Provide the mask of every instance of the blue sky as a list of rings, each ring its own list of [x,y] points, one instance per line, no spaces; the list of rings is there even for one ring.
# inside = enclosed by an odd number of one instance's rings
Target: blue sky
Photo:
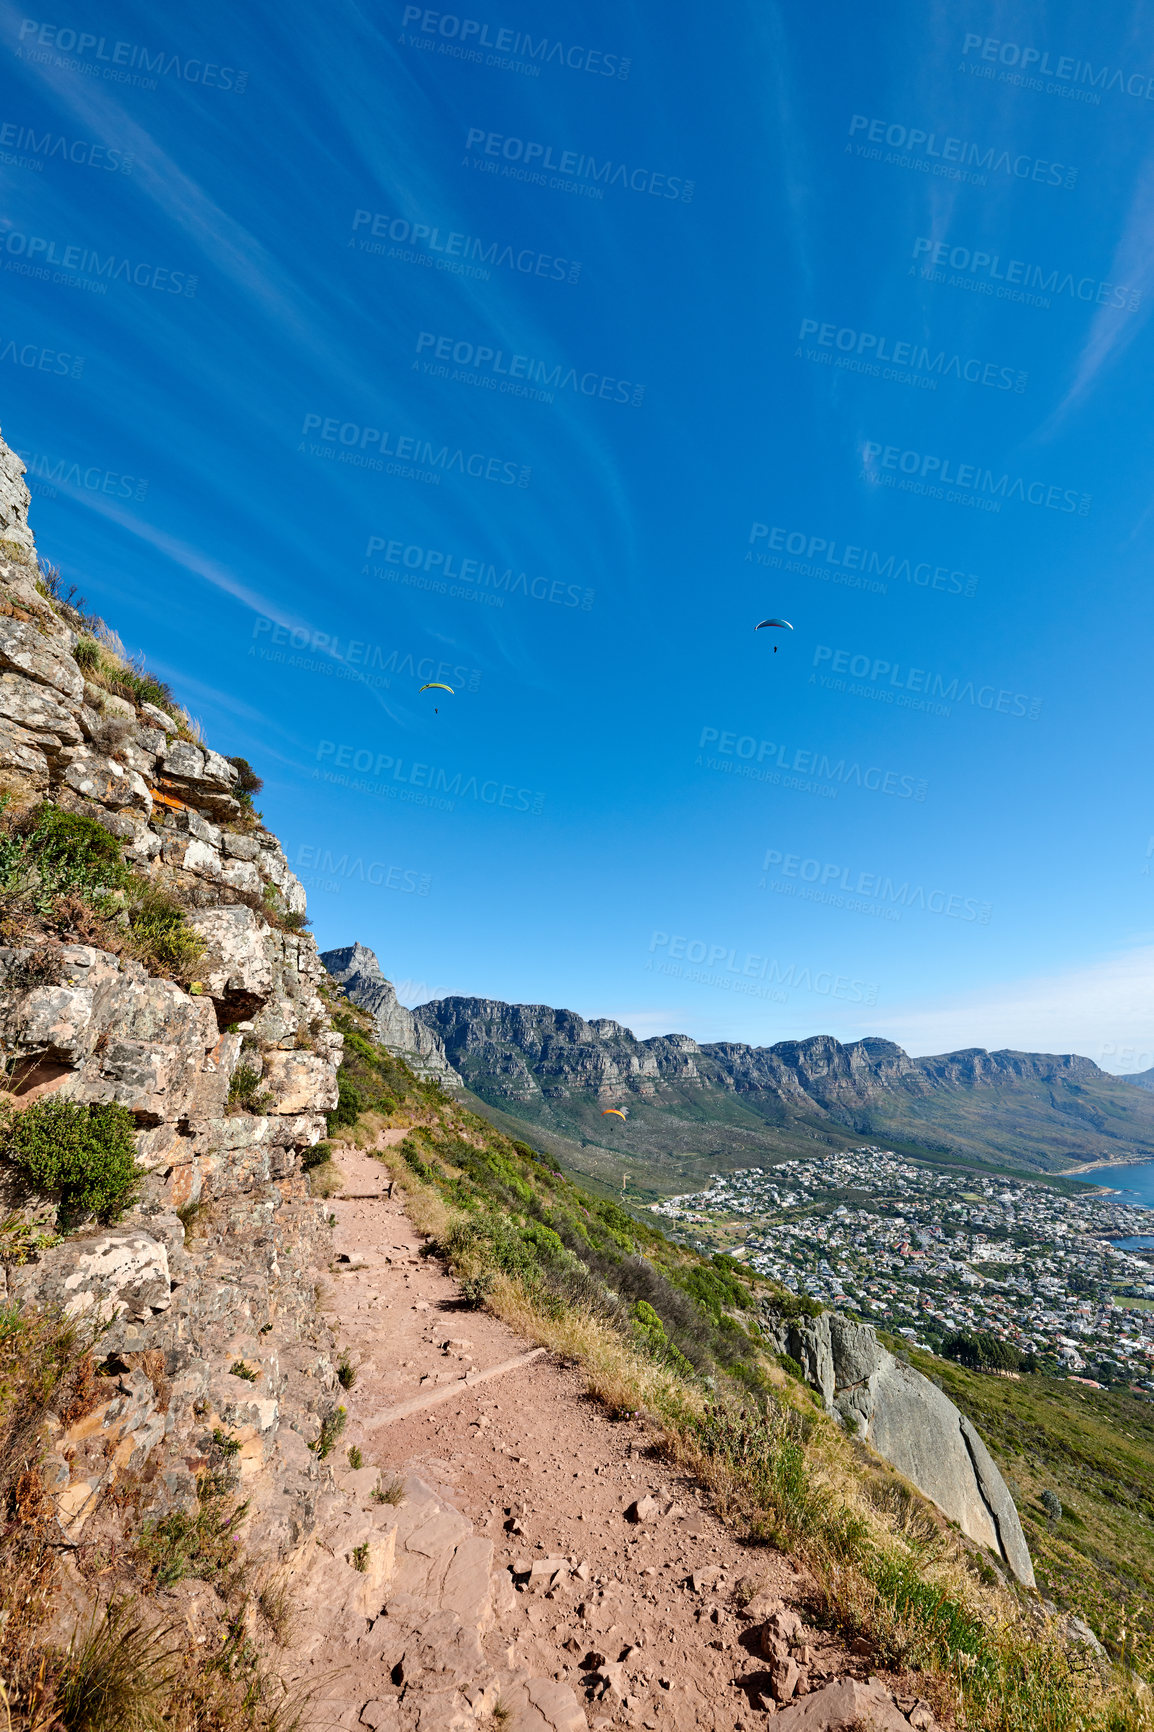
[[[305,883],[320,943],[368,942],[409,1001],[456,992],[551,1003],[706,1040],[884,1033],[919,1053],[975,1045],[1083,1051],[1119,1072],[1154,1065],[1154,813],[1150,799],[1150,314],[1154,301],[1154,53],[1137,9],[914,6],[732,7],[720,22],[687,5],[527,6],[480,0],[459,11],[290,4],[251,18],[212,3],[183,18],[132,5],[1,12],[4,307],[0,423],[27,461],[41,551],[167,680],[221,750],[248,756],[267,780],[260,804]],[[767,614],[792,620],[793,633],[752,630]]]

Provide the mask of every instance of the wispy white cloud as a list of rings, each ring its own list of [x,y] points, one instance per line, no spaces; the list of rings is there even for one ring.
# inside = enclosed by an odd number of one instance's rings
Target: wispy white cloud
[[[985,991],[910,1005],[871,1017],[871,1032],[889,1037],[914,1054],[940,1053],[970,1047],[1084,1054],[1114,1072],[1154,1066],[1154,945],[1141,945],[1080,968],[1003,983]]]
[[[343,658],[322,647],[316,649],[311,625],[298,615],[287,613],[273,601],[235,575],[230,569],[197,548],[151,524],[101,495],[79,489],[69,493],[75,501],[110,520],[181,568],[215,587],[258,614],[293,632],[304,632],[314,654],[326,654],[339,662]],[[360,683],[394,723],[401,720],[391,707],[380,690],[372,685],[363,671],[350,663],[348,676]]]
[[[1145,332],[1154,288],[1154,164],[1146,161],[1140,170],[1106,279],[1142,293],[1143,315],[1128,314],[1104,305],[1095,310],[1068,389],[1042,433],[1049,432],[1090,395],[1104,370],[1121,359],[1137,337]]]

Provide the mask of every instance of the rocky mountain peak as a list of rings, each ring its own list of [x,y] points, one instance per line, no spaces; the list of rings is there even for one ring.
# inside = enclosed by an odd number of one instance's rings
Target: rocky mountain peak
[[[393,1054],[402,1058],[422,1080],[437,1080],[451,1088],[462,1087],[462,1079],[449,1062],[441,1036],[398,1002],[394,985],[385,977],[375,953],[358,941],[350,945],[334,948],[322,953],[320,959],[332,979],[344,989],[347,998],[372,1016],[376,1038]]]

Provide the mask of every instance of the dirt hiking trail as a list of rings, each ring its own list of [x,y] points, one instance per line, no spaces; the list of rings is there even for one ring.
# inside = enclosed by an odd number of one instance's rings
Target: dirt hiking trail
[[[744,1547],[710,1512],[704,1492],[654,1457],[640,1423],[612,1420],[585,1394],[584,1380],[483,1311],[471,1310],[388,1190],[387,1172],[371,1155],[343,1147],[337,1154],[346,1187],[329,1205],[336,1219],[332,1314],[357,1375],[352,1389],[333,1393],[348,1410],[347,1426],[328,1458],[337,1486],[321,1498],[319,1530],[290,1560],[287,1586],[297,1614],[276,1666],[289,1683],[314,1692],[306,1724],[389,1732],[572,1732],[619,1727],[736,1732],[770,1723],[785,1732],[872,1724],[880,1732],[932,1727],[926,1705],[867,1678],[869,1663],[803,1621],[807,1581],[788,1559],[765,1547]],[[742,1609],[738,1582],[756,1583],[754,1599]],[[363,1466],[349,1466],[349,1449],[361,1451]]]

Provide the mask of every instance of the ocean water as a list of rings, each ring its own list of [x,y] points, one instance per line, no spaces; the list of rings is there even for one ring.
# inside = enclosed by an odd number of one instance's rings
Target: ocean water
[[[1111,1187],[1119,1192],[1119,1201],[1141,1205],[1154,1210],[1154,1162],[1136,1165],[1099,1168],[1080,1176],[1087,1182]],[[1111,1241],[1123,1249],[1154,1249],[1154,1217],[1151,1221],[1151,1234],[1117,1239]]]

